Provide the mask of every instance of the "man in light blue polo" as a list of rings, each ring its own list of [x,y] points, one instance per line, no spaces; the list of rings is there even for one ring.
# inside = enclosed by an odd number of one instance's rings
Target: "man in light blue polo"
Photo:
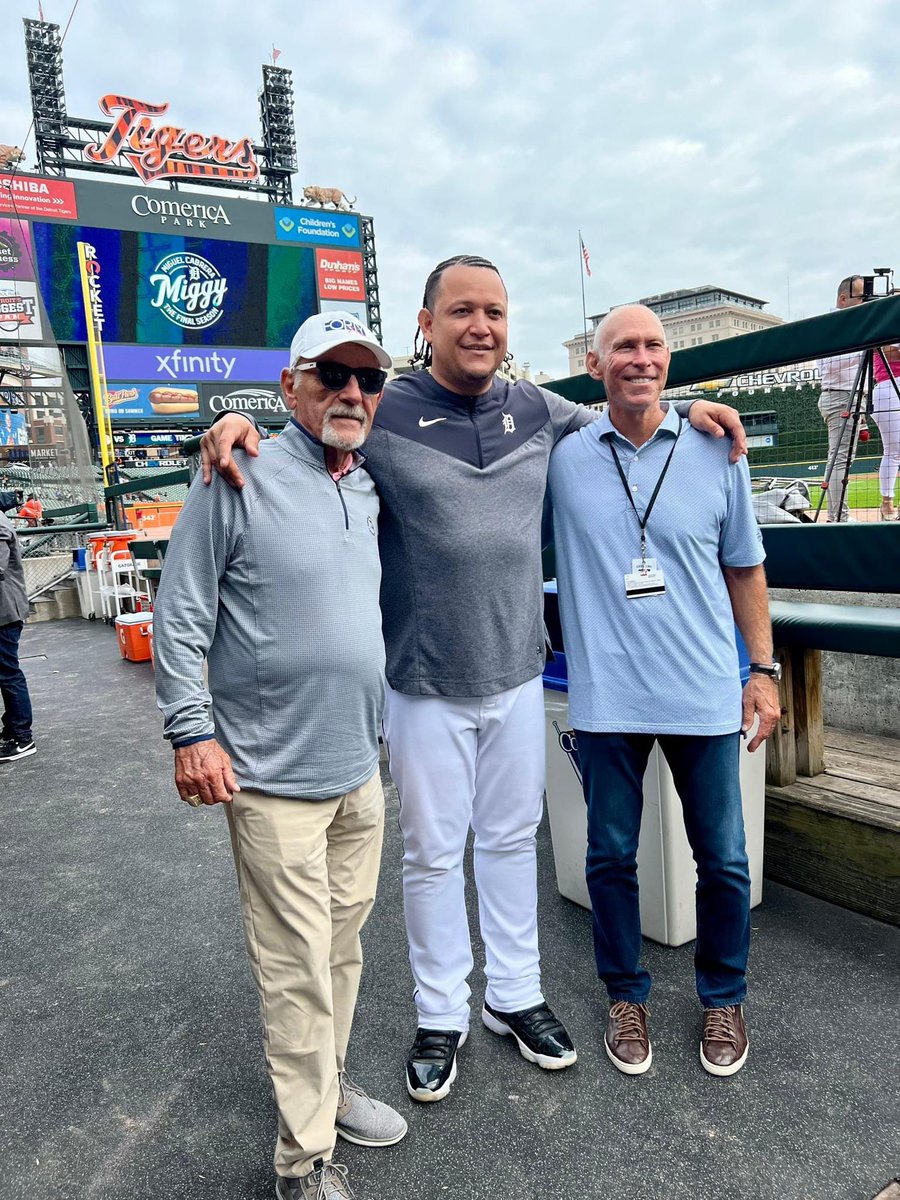
[[[641,937],[636,859],[643,800],[642,779],[654,743],[657,739],[672,771],[698,871],[695,982],[704,1013],[700,1055],[705,1070],[719,1077],[736,1073],[747,1059],[748,1042],[742,1014],[750,927],[750,889],[738,771],[740,739],[759,714],[759,727],[748,748],[755,751],[773,729],[779,713],[761,538],[753,515],[747,462],[729,463],[729,446],[698,433],[660,401],[671,356],[657,315],[641,305],[614,309],[599,326],[586,361],[590,375],[605,383],[609,406],[602,419],[559,441],[551,457],[549,472],[561,618],[569,672],[569,718],[575,728],[588,812],[587,881],[592,903],[595,958],[611,1004],[604,1045],[613,1064],[626,1074],[643,1074],[653,1061],[647,1026],[650,975],[640,964]],[[733,624],[737,623],[751,656],[751,675],[742,695]]]

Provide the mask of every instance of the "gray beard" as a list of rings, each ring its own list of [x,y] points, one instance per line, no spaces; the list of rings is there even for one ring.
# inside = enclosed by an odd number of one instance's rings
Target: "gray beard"
[[[359,448],[365,440],[368,432],[366,411],[360,406],[338,405],[327,410],[324,417],[322,434],[321,439],[324,444],[343,451],[353,451]],[[344,435],[337,432],[331,425],[332,417],[350,416],[361,421],[361,426],[358,434]]]

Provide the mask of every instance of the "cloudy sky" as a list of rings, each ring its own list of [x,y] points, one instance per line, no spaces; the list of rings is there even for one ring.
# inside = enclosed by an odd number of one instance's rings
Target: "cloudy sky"
[[[97,97],[109,91],[172,102],[167,121],[233,137],[258,134],[257,94],[262,64],[275,44],[293,74],[300,169],[294,193],[307,183],[342,187],[375,222],[385,343],[396,354],[411,346],[424,278],[437,260],[458,252],[481,253],[498,263],[511,296],[511,347],[519,360],[557,376],[568,370],[561,342],[581,328],[579,227],[591,254],[593,277],[585,281],[587,314],[649,294],[710,282],[766,299],[772,312],[795,319],[828,309],[841,276],[883,265],[900,267],[900,72],[900,5],[894,0],[579,0],[442,0],[347,0],[131,0],[80,0],[64,48],[67,107],[72,115],[98,118]],[[37,0],[0,0],[5,58],[0,80],[0,141],[20,144],[31,118],[21,18],[37,16]],[[43,0],[45,18],[66,26],[74,0]]]

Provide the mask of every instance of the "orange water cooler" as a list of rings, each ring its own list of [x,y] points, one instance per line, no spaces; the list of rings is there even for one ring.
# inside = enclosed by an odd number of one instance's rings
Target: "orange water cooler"
[[[117,616],[115,623],[120,652],[124,659],[134,662],[151,661],[150,641],[152,634],[152,615],[145,613],[133,613]]]

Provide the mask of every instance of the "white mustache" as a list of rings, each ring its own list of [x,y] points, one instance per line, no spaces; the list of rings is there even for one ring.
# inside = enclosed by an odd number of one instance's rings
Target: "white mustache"
[[[325,416],[325,420],[336,418],[343,418],[354,419],[365,425],[367,417],[364,407],[360,405],[344,405],[340,404],[329,407],[326,411]]]

